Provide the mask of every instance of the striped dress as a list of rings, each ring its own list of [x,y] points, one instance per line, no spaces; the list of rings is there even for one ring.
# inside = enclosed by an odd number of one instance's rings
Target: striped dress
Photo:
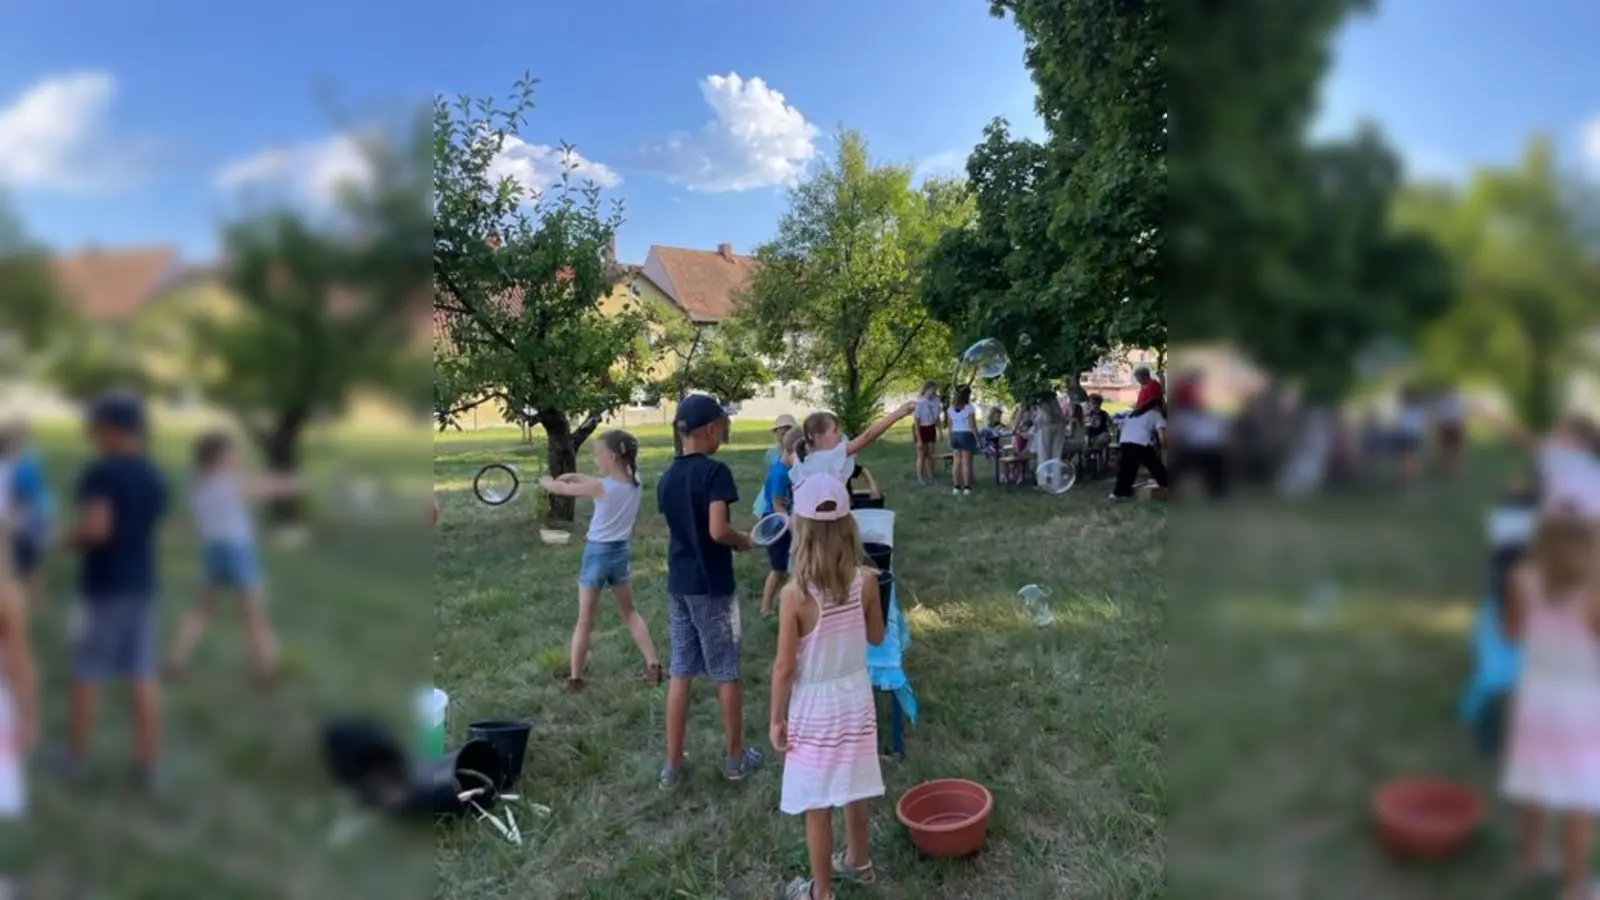
[[[1509,746],[1503,788],[1510,799],[1556,811],[1600,813],[1600,641],[1585,618],[1581,601],[1552,602],[1535,583],[1524,630],[1523,665],[1513,696]]]
[[[800,814],[810,810],[836,808],[858,800],[880,797],[885,793],[879,762],[876,711],[866,662],[867,638],[861,595],[866,572],[858,570],[847,602],[834,606],[823,605],[815,628],[801,638],[798,654],[798,668],[789,704],[788,735],[780,808],[786,814]],[[822,596],[816,588],[807,586],[813,598]]]

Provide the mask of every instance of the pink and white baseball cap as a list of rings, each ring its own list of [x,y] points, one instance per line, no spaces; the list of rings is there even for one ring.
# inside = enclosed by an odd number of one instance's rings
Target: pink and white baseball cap
[[[794,512],[800,518],[817,521],[836,521],[851,515],[851,499],[846,483],[830,475],[820,473],[809,478],[793,488]]]

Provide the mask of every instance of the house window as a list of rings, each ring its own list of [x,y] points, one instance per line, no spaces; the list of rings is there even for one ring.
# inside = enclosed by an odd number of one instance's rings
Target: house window
[[[1119,370],[1119,366],[1117,362],[1113,361],[1106,361],[1099,364],[1094,371],[1094,376],[1097,381],[1112,381],[1117,379]]]

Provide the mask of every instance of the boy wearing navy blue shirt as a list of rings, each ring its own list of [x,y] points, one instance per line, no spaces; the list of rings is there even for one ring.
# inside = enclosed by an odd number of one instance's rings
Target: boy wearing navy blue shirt
[[[100,686],[110,680],[131,684],[139,765],[147,781],[155,776],[161,748],[159,691],[156,673],[157,530],[167,510],[168,494],[164,477],[148,457],[145,444],[146,426],[143,404],[131,395],[113,395],[96,402],[89,415],[89,435],[100,456],[84,468],[75,491],[80,520],[71,542],[81,554],[78,609],[73,638],[73,683],[71,697],[67,767],[75,775],[86,761]]]
[[[744,745],[742,734],[742,690],[740,680],[740,619],[735,590],[733,553],[751,548],[750,537],[732,528],[730,511],[740,498],[731,469],[713,457],[726,435],[727,413],[712,397],[696,394],[679,403],[674,425],[682,438],[683,450],[658,480],[658,505],[669,529],[668,577],[671,654],[667,712],[667,760],[659,781],[662,789],[671,789],[682,781],[690,691],[693,679],[704,676],[716,682],[725,735],[724,776],[738,782],[756,770],[764,760],[759,750]]]

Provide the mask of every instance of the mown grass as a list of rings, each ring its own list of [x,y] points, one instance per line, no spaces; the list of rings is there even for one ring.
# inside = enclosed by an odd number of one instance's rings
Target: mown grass
[[[970,498],[915,484],[909,432],[892,435],[865,454],[898,517],[896,564],[914,636],[905,664],[922,704],[921,721],[909,734],[906,760],[883,764],[889,793],[874,814],[872,844],[881,880],[869,895],[887,898],[1154,898],[1163,886],[1161,741],[1163,737],[1164,511],[1148,505],[1108,507],[1100,484],[1060,497],[993,486],[984,470]],[[607,609],[596,636],[588,691],[569,696],[559,681],[575,609],[581,530],[570,548],[541,547],[529,502],[489,510],[471,499],[470,478],[485,462],[527,460],[524,470],[537,469],[541,451],[502,432],[446,436],[437,446],[437,481],[443,504],[436,573],[439,602],[438,683],[452,695],[457,734],[473,718],[517,716],[535,723],[522,794],[552,809],[523,848],[512,848],[475,826],[445,832],[437,850],[440,898],[762,898],[805,865],[800,821],[777,814],[778,765],[742,785],[730,785],[702,766],[682,794],[662,794],[654,784],[664,753],[664,693],[637,682],[638,656],[613,610]],[[910,784],[950,775],[978,779],[994,791],[996,806],[988,850],[970,861],[934,862],[919,858],[893,814],[892,803]],[[737,562],[745,625],[747,740],[764,740],[775,626],[754,616],[765,557],[747,553]],[[650,493],[633,543],[638,603],[665,652],[665,530]],[[754,498],[768,434],[742,422],[721,456],[733,469],[747,501]],[[713,756],[721,734],[710,689],[702,687],[691,715],[690,755]],[[1052,587],[1057,623],[1037,629],[1015,599],[1017,589],[1031,582]],[[671,442],[664,430],[641,431],[647,487],[670,460]]]

